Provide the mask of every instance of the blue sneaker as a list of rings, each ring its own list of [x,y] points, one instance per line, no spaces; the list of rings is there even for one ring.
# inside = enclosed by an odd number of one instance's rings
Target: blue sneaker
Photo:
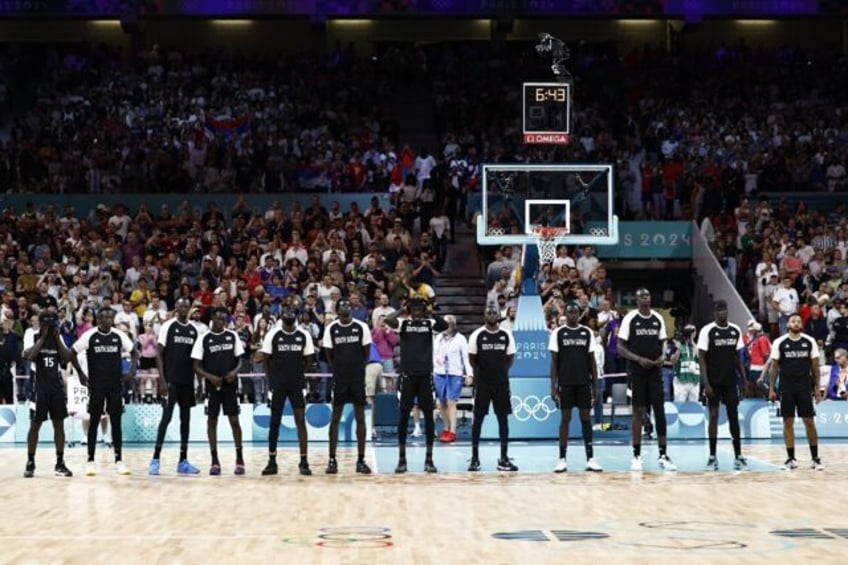
[[[182,460],[178,463],[177,470],[178,474],[199,474],[200,470],[192,465],[188,460]]]
[[[160,459],[152,459],[149,464],[148,473],[150,475],[158,476],[160,473]]]

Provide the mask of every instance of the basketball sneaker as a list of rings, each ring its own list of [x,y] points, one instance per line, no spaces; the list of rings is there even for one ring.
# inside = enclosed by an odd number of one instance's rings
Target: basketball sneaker
[[[149,464],[148,470],[148,474],[154,476],[158,476],[160,473],[160,459],[152,459]]]
[[[85,471],[85,476],[87,476],[91,477],[96,476],[97,472],[97,468],[95,462],[91,461],[89,461],[86,466]]]
[[[705,466],[705,471],[719,471],[719,464],[716,455],[710,455],[707,462]]]
[[[238,476],[242,476],[246,474],[246,468],[244,463],[243,462],[241,463],[237,463],[234,470],[234,474]]]
[[[417,422],[414,426],[414,428],[412,433],[412,437],[417,438],[421,437],[423,435],[419,424]]]
[[[642,461],[641,456],[634,456],[631,463],[630,470],[636,472],[641,472],[643,469],[643,465]]]
[[[31,461],[28,461],[26,465],[24,474],[23,475],[24,478],[33,478],[34,476],[35,467],[35,463]]]
[[[793,470],[797,469],[798,465],[797,460],[793,458],[787,458],[782,467],[783,470]]]
[[[118,475],[127,476],[131,474],[131,471],[123,461],[118,461],[115,465],[115,469]]]
[[[200,469],[194,466],[186,459],[179,461],[177,468],[177,473],[184,475],[195,475],[200,473]]]
[[[439,436],[439,441],[443,443],[449,443],[451,440],[451,433],[448,429],[444,429]]]
[[[507,458],[499,458],[497,465],[497,469],[500,471],[507,471],[511,472],[518,471],[518,467],[513,463],[511,459]]]
[[[425,473],[437,473],[438,471],[434,464],[432,460],[428,459],[426,461],[425,459],[424,469]]]
[[[210,467],[209,471],[209,475],[212,476],[217,476],[221,475],[221,467],[219,463],[213,463]]]
[[[811,469],[817,471],[822,471],[824,470],[824,466],[821,461],[820,458],[814,458],[811,462]]]
[[[325,470],[325,474],[338,474],[338,465],[337,461],[335,457],[331,457],[328,461],[328,463]]]
[[[740,455],[735,458],[734,463],[734,469],[740,471],[749,470],[748,463],[746,458]]]
[[[598,463],[596,459],[590,457],[587,461],[585,469],[586,471],[595,472],[602,472],[603,470],[602,466]]]
[[[567,462],[565,458],[560,458],[557,463],[554,469],[555,474],[556,473],[562,473],[567,472]]]
[[[472,458],[469,465],[468,470],[470,472],[476,472],[481,470],[481,466],[480,462],[478,458]]]
[[[361,474],[371,474],[372,472],[370,468],[364,460],[365,459],[358,459],[356,463],[355,472]]]
[[[308,463],[304,458],[298,465],[299,473],[304,476],[311,476],[312,472]]]
[[[406,459],[399,459],[394,472],[397,474],[402,474],[406,473],[408,469]]]
[[[659,459],[659,465],[662,470],[669,471],[677,471],[677,466],[673,462],[668,455],[662,455]]]
[[[56,464],[54,468],[54,475],[60,477],[72,477],[73,473],[67,468],[64,462]]]
[[[265,468],[261,472],[261,476],[267,476],[274,475],[278,474],[278,467],[276,461],[269,460]]]

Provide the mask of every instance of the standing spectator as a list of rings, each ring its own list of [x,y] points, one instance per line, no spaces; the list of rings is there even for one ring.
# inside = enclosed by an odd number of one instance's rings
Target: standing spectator
[[[772,300],[777,309],[779,315],[778,322],[779,327],[778,331],[781,336],[785,334],[787,329],[787,323],[790,316],[798,312],[798,308],[800,300],[797,290],[792,285],[792,278],[787,273],[782,280],[782,286],[775,290]]]
[[[674,402],[698,402],[700,395],[700,384],[701,380],[698,354],[695,341],[696,327],[690,323],[683,327],[683,339],[679,345],[678,357],[673,384]]]
[[[15,377],[11,369],[17,364],[20,355],[17,337],[11,330],[12,324],[12,320],[4,317],[0,331],[0,404],[14,404],[15,400]]]
[[[753,320],[748,323],[748,332],[743,336],[748,354],[750,364],[748,370],[745,388],[745,396],[748,398],[754,398],[761,397],[760,390],[760,386],[764,384],[763,375],[770,354],[771,344],[768,338],[762,330],[762,324]]]
[[[121,475],[128,475],[132,473],[122,460],[122,429],[121,424],[123,408],[121,395],[122,389],[122,381],[131,383],[135,376],[138,357],[138,352],[129,336],[114,327],[115,311],[104,307],[98,314],[98,325],[84,333],[74,344],[73,348],[76,353],[86,355],[89,380],[89,409],[91,425],[88,432],[88,461],[85,472],[86,476],[96,476],[95,453],[97,441],[97,424],[100,420],[105,406],[111,425],[116,471]],[[123,375],[122,362],[123,355],[131,355],[130,369]]]
[[[468,354],[468,344],[466,338],[456,329],[456,317],[452,315],[447,315],[443,318],[448,327],[435,338],[433,358],[434,374],[434,387],[439,403],[439,413],[443,423],[443,430],[439,438],[441,442],[448,443],[456,441],[457,409],[457,404],[464,383],[470,383],[473,373]]]
[[[815,424],[813,398],[818,402],[821,398],[819,387],[819,351],[815,340],[803,333],[800,315],[792,313],[787,322],[788,333],[778,338],[773,344],[770,356],[770,375],[769,400],[773,402],[777,400],[776,384],[779,370],[780,378],[780,404],[787,458],[783,466],[784,470],[794,470],[798,466],[795,454],[794,422],[796,415],[802,419],[805,429],[811,455],[811,468],[816,471],[824,468],[819,457],[817,432]]]
[[[193,360],[194,372],[208,382],[207,391],[208,400],[207,411],[207,432],[212,460],[209,475],[221,475],[221,467],[217,450],[217,430],[218,418],[222,408],[230,423],[236,450],[235,475],[244,475],[246,470],[243,455],[241,426],[238,417],[240,410],[237,394],[237,376],[240,363],[239,359],[244,353],[240,338],[231,330],[224,329],[229,315],[226,310],[218,309],[212,313],[212,328],[195,341],[191,354]]]
[[[518,471],[517,467],[508,456],[509,431],[507,418],[511,411],[511,398],[508,374],[513,362],[516,350],[513,334],[498,327],[498,309],[488,306],[485,312],[485,325],[475,330],[469,338],[469,358],[474,372],[472,378],[475,386],[474,395],[474,409],[472,431],[472,455],[468,470],[474,472],[479,471],[481,467],[479,456],[479,444],[483,421],[489,410],[489,405],[493,405],[498,422],[500,446],[500,455],[497,466],[499,471]]]
[[[631,466],[632,471],[642,471],[641,446],[641,434],[642,420],[649,404],[654,410],[658,439],[660,468],[669,471],[676,471],[677,467],[667,455],[667,425],[663,397],[663,386],[660,370],[664,360],[663,349],[664,343],[668,338],[663,318],[656,312],[651,309],[651,294],[646,288],[636,290],[637,309],[630,312],[623,319],[618,334],[617,346],[619,355],[628,361],[628,374],[631,383],[633,407],[632,426],[633,460]]]

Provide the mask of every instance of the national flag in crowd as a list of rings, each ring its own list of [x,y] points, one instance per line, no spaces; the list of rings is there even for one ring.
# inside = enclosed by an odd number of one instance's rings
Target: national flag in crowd
[[[247,114],[231,118],[218,119],[207,112],[205,122],[206,137],[212,139],[217,135],[221,135],[226,141],[234,137],[246,135],[250,130],[250,116]]]

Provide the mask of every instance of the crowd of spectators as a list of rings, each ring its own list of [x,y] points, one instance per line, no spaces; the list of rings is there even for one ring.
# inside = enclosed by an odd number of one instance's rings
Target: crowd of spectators
[[[109,46],[86,46],[48,50],[41,74],[33,69],[36,106],[11,124],[11,140],[0,149],[0,190],[18,192],[102,193],[113,192],[203,192],[386,191],[391,183],[400,186],[413,169],[418,150],[396,145],[398,131],[389,103],[403,76],[402,70],[411,54],[390,48],[382,58],[359,57],[350,49],[339,49],[329,54],[306,52],[276,57],[254,57],[221,51],[193,54],[156,47],[139,57],[127,57]]]
[[[246,351],[256,351],[284,303],[301,311],[301,322],[319,346],[323,328],[335,318],[336,304],[344,297],[352,302],[352,316],[370,325],[387,373],[393,372],[393,348],[396,341],[382,319],[415,295],[437,308],[434,281],[446,252],[437,245],[437,238],[426,228],[419,234],[415,214],[404,217],[396,206],[385,210],[376,197],[364,211],[353,201],[346,211],[335,201],[326,209],[316,194],[285,209],[277,203],[264,211],[254,211],[243,196],[231,210],[221,210],[211,200],[205,209],[194,208],[187,199],[174,211],[164,204],[154,212],[143,203],[136,209],[100,205],[82,218],[70,207],[59,211],[52,204],[41,210],[29,204],[24,210],[5,208],[0,225],[0,278],[2,333],[0,340],[0,377],[7,382],[14,372],[26,376],[28,368],[20,356],[23,343],[38,330],[38,311],[54,307],[59,313],[61,337],[70,343],[92,326],[97,309],[114,308],[116,325],[138,341],[142,359],[155,357],[155,339],[160,325],[173,313],[174,300],[185,296],[192,301],[191,319],[205,327],[213,307],[227,307],[231,313],[229,325],[242,338]],[[262,401],[265,393],[260,377],[257,390],[249,380],[243,390],[247,400]],[[127,392],[127,401],[137,401],[146,396],[143,379]],[[312,400],[325,398],[327,378],[313,382]],[[323,351],[319,350],[315,372],[330,372]],[[250,355],[243,358],[242,372],[249,373],[258,369]],[[28,395],[27,387],[19,387],[18,399]],[[3,394],[6,403],[15,400]]]

